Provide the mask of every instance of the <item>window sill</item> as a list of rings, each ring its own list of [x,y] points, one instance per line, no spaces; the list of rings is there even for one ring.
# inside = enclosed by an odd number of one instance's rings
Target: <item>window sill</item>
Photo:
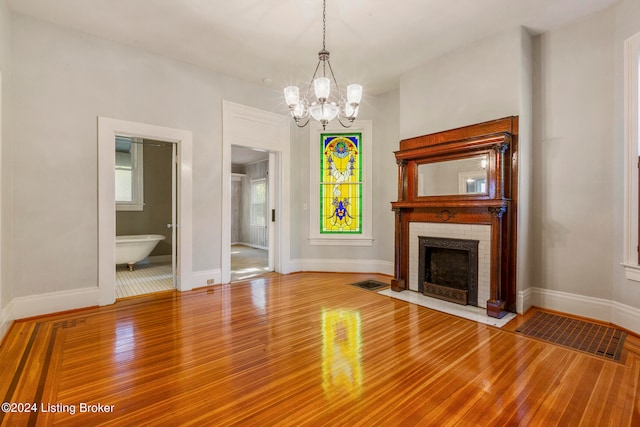
[[[310,245],[315,246],[372,246],[374,238],[352,238],[341,236],[337,237],[310,237],[309,239]]]
[[[629,264],[623,263],[623,267],[624,265],[626,278],[633,281],[640,282],[640,265]]]

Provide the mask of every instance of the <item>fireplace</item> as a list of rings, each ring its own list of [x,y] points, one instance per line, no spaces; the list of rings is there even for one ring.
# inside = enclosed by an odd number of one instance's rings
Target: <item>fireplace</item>
[[[478,240],[472,240],[419,236],[419,258],[418,291],[428,296],[464,305],[478,306]]]
[[[505,118],[402,140],[395,154],[398,171],[398,200],[391,203],[395,215],[395,232],[394,276],[390,288],[395,291],[411,290],[424,292],[426,286],[430,293],[467,293],[467,303],[486,308],[488,316],[499,318],[516,310],[516,268],[518,189],[518,117]],[[477,239],[466,232],[477,227],[488,228],[488,240],[480,239],[478,259],[478,283],[461,290],[461,285],[434,287],[444,280],[436,275],[418,272],[418,236],[445,237],[468,239]],[[421,258],[440,263],[440,258],[455,257],[466,259],[462,254],[437,248]],[[412,234],[418,227],[437,226],[441,226],[442,232],[435,235],[421,231],[413,239]],[[473,268],[463,269],[457,267],[449,269],[467,277]],[[468,182],[480,179],[484,185],[470,189]],[[447,287],[461,292],[446,291]]]

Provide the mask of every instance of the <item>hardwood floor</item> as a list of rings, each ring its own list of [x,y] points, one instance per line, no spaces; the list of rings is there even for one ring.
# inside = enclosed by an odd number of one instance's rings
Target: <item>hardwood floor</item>
[[[230,278],[232,282],[249,279],[263,275],[269,272],[268,255],[268,251],[240,244],[235,244],[231,246],[231,273]]]
[[[372,275],[300,273],[284,276],[272,273],[252,281],[215,286],[186,293],[165,293],[120,301],[110,306],[15,322],[0,348],[0,395],[4,402],[37,403],[37,413],[0,413],[0,425],[369,425],[507,426],[640,425],[639,396],[640,368],[640,339],[628,336],[621,364],[438,312],[346,284],[371,279],[389,282],[389,277]],[[81,412],[89,403],[92,409],[112,412]]]

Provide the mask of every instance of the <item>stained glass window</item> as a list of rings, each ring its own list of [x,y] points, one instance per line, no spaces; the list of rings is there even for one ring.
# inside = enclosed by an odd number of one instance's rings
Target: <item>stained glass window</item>
[[[362,234],[362,145],[362,133],[321,133],[320,178],[320,233],[327,234]]]

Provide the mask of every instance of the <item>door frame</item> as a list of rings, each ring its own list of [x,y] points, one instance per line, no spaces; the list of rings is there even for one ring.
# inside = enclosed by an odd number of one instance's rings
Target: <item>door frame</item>
[[[269,225],[275,229],[270,234],[269,248],[273,247],[274,265],[274,271],[284,274],[290,273],[290,118],[286,116],[223,100],[222,176],[221,225],[221,275],[222,283],[229,283],[231,271],[231,231],[229,225],[231,221],[231,145],[262,149],[271,153],[270,160],[274,158],[274,182],[275,197],[276,222]]]
[[[98,117],[98,271],[99,305],[107,305],[115,302],[115,289],[116,283],[115,270],[115,161],[114,138],[118,134],[170,142],[176,144],[179,169],[177,176],[177,215],[180,222],[177,227],[177,243],[176,253],[178,260],[176,275],[178,291],[191,290],[193,286],[192,265],[192,132],[188,131],[141,123],[103,117]]]

